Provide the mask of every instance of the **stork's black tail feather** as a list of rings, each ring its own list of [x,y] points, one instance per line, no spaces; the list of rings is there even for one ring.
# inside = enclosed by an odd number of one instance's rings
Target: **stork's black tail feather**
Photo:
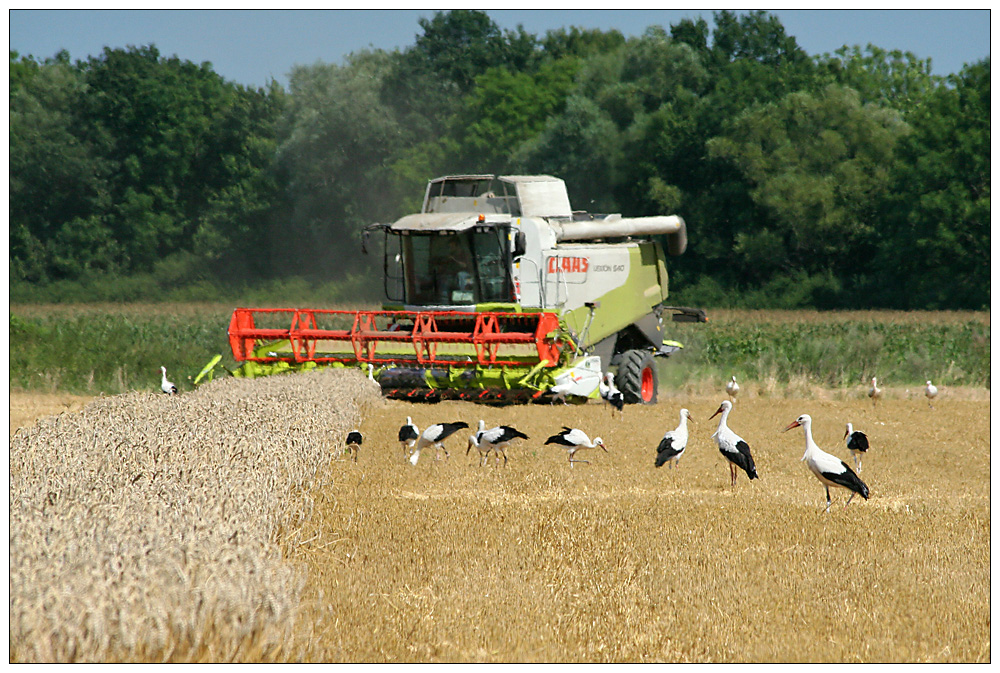
[[[668,461],[678,455],[681,451],[674,448],[673,444],[674,438],[668,433],[660,442],[657,448],[657,456],[655,462],[655,467],[660,467]]]
[[[529,437],[524,433],[514,428],[510,428],[509,426],[504,426],[507,430],[511,437],[512,438],[516,438],[529,439]]]
[[[834,483],[862,496],[865,500],[869,499],[870,492],[868,487],[852,469],[845,463],[841,460],[842,471],[838,473],[830,473],[824,472],[823,476]]]

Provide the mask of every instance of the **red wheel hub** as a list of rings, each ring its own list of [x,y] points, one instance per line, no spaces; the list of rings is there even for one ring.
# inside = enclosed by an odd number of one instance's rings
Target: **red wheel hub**
[[[647,367],[641,371],[641,395],[643,402],[650,402],[652,399],[654,391],[654,386],[653,373],[651,368]]]

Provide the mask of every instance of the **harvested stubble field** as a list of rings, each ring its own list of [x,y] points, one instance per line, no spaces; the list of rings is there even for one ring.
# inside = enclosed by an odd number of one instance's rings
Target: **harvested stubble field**
[[[729,423],[752,445],[761,479],[729,487],[729,473],[711,440],[720,396],[663,399],[658,406],[629,408],[620,422],[602,404],[481,408],[459,403],[417,406],[385,401],[361,426],[367,438],[358,464],[334,464],[341,487],[317,506],[315,543],[298,553],[311,572],[311,659],[324,660],[394,661],[827,661],[990,661],[990,537],[988,400],[943,400],[932,411],[921,398],[888,400],[875,414],[868,399],[810,400],[761,397],[751,394],[737,402]],[[513,424],[532,438],[513,450],[507,468],[479,467],[461,436],[450,444],[451,459],[436,463],[425,454],[413,470],[405,463],[393,433],[407,414],[421,427],[440,420]],[[812,413],[817,442],[839,455],[846,420],[869,432],[874,444],[862,471],[873,496],[844,510],[845,492],[835,492],[835,509],[824,515],[825,491],[799,460],[805,447],[801,430],[778,434],[800,413]],[[675,427],[680,406],[687,406],[696,420],[689,449],[676,470],[653,468],[654,448],[665,429]],[[542,442],[565,423],[604,437],[610,452],[588,451],[591,464],[570,469],[565,453]]]
[[[308,461],[324,465],[308,491],[309,517],[284,519],[271,540],[302,585],[290,585],[280,648],[267,628],[228,639],[236,603],[198,613],[230,628],[214,629],[205,621],[199,650],[175,637],[172,651],[150,646],[119,654],[122,659],[351,661],[358,662],[459,662],[544,661],[587,662],[988,662],[990,658],[990,477],[989,390],[947,390],[931,410],[917,390],[890,390],[876,411],[860,390],[828,392],[813,388],[794,397],[745,384],[729,422],[752,446],[761,479],[729,487],[729,473],[711,439],[720,394],[662,393],[658,406],[628,407],[620,421],[603,404],[488,407],[456,402],[416,405],[361,396],[365,440],[357,464],[343,458],[338,437]],[[457,420],[515,425],[531,438],[508,451],[508,467],[480,466],[474,449],[467,457],[465,431],[446,443],[452,457],[438,463],[427,450],[415,467],[406,462],[395,433],[408,414],[418,425]],[[847,420],[870,435],[873,445],[861,472],[873,495],[844,509],[845,491],[835,490],[833,510],[824,515],[825,491],[800,461],[805,446],[801,430],[779,432],[801,412],[813,415],[815,438],[823,449],[849,460],[841,440]],[[324,419],[339,413],[342,400],[317,401],[316,373],[246,382],[241,394],[282,404],[301,396],[313,406],[307,434],[334,432]],[[654,448],[665,430],[676,427],[680,407],[689,407],[695,420],[688,450],[677,469],[653,468]],[[542,443],[565,423],[603,437],[610,452],[586,451],[590,463],[570,469],[565,452]],[[277,490],[282,511],[302,512],[302,490],[269,481],[274,460],[251,463],[260,480],[246,486]],[[298,431],[291,414],[254,440],[270,450]],[[30,653],[39,631],[16,632],[12,602],[11,650]],[[238,607],[257,615],[264,591],[246,592]],[[160,396],[153,413],[169,417],[168,399]],[[357,385],[358,373],[332,373]],[[209,531],[196,532],[217,545]]]

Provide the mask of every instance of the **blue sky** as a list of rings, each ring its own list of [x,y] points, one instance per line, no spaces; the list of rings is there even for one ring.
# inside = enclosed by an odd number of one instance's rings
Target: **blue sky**
[[[74,60],[99,54],[104,47],[155,44],[162,54],[200,63],[210,61],[214,70],[225,78],[249,86],[263,86],[272,78],[286,86],[288,74],[295,64],[340,63],[348,53],[366,48],[400,49],[412,44],[420,30],[418,18],[433,16],[434,10],[401,9],[381,10],[9,10],[10,49],[44,59],[65,48]],[[931,58],[934,74],[944,75],[959,71],[962,66],[990,55],[990,10],[770,10],[809,55],[831,53],[843,45],[868,45],[913,52],[918,58]],[[520,10],[488,10],[490,17],[503,29],[513,29],[520,23],[527,32],[540,36],[550,29],[573,26],[606,30],[617,29],[628,36],[641,34],[649,25],[669,26],[683,18],[703,17],[713,27],[712,10]]]

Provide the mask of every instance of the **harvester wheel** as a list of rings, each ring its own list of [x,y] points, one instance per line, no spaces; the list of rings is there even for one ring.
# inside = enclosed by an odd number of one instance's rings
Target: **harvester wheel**
[[[657,400],[658,379],[652,354],[642,350],[629,350],[622,355],[615,381],[616,385],[623,394],[625,402],[629,404],[655,404]]]

